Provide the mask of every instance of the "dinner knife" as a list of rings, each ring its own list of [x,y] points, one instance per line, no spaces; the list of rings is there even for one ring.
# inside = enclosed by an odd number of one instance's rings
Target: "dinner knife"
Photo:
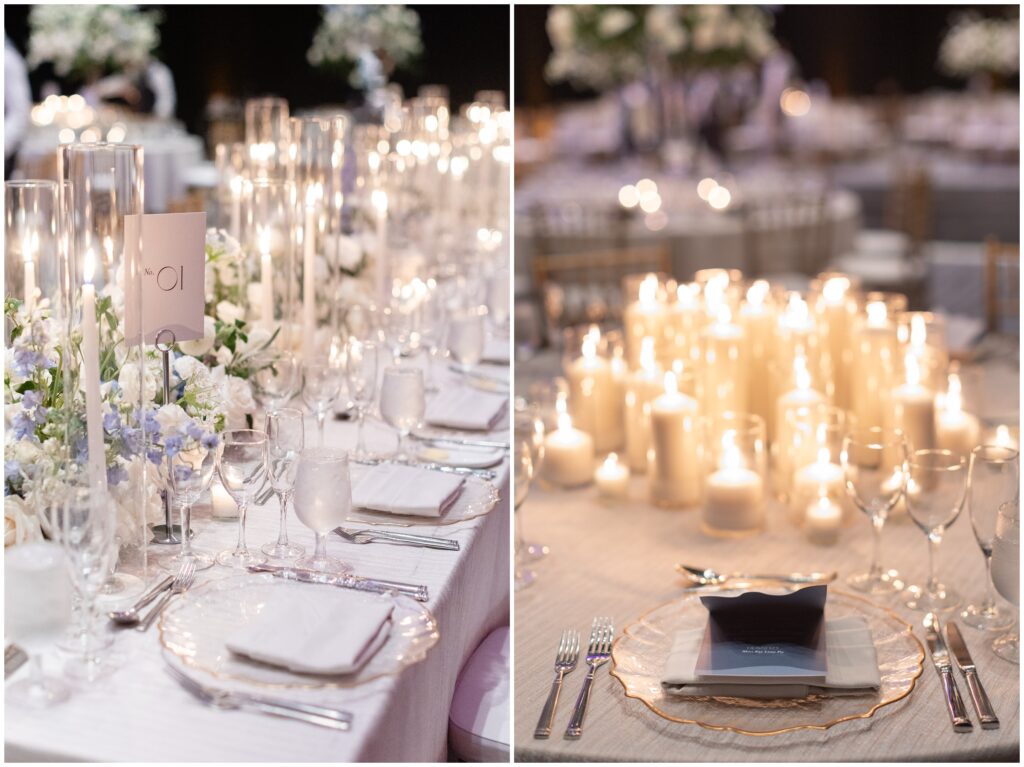
[[[4,673],[5,678],[19,669],[28,659],[27,653],[14,643],[5,646]]]
[[[298,582],[324,584],[373,593],[388,593],[394,591],[411,597],[424,603],[429,600],[428,586],[347,575],[340,576],[266,564],[256,564],[248,566],[248,571],[256,573],[267,573],[277,577]]]
[[[934,665],[940,677],[948,711],[955,732],[969,732],[973,730],[973,725],[968,717],[954,677],[947,647],[938,628],[937,618],[931,613],[927,613],[924,624],[925,636]]]
[[[958,627],[954,621],[946,625],[945,631],[948,644],[959,667],[966,681],[974,707],[979,717],[982,729],[998,729],[999,721],[978,675],[976,667]]]

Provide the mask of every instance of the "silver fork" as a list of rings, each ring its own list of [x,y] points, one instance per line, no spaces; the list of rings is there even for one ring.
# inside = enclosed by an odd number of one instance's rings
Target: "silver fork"
[[[610,658],[614,629],[610,618],[595,618],[592,626],[586,659],[589,669],[578,697],[568,726],[565,733],[565,739],[578,739],[582,733],[582,726],[589,700],[590,694],[597,668],[606,663]]]
[[[239,693],[207,687],[188,676],[173,666],[167,665],[168,673],[194,695],[207,704],[226,710],[249,708],[273,715],[284,717],[343,731],[349,731],[353,719],[352,714],[341,710],[252,694]]]
[[[187,559],[180,567],[169,589],[147,616],[136,626],[136,630],[143,632],[147,631],[173,596],[182,594],[192,585],[195,575],[195,562]]]
[[[562,634],[558,647],[554,669],[555,675],[549,695],[544,705],[533,736],[538,739],[545,739],[550,736],[555,712],[563,680],[565,674],[574,670],[577,664],[579,655],[579,635],[577,631],[565,629]]]
[[[460,547],[458,541],[448,539],[389,532],[385,531],[357,530],[347,530],[339,526],[333,531],[346,540],[356,544],[365,544],[378,542],[418,546],[426,548],[457,551]]]

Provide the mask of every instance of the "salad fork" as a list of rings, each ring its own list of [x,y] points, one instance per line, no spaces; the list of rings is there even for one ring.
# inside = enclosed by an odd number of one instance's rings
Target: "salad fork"
[[[566,739],[578,739],[582,733],[582,726],[589,700],[591,690],[596,672],[599,667],[608,662],[611,656],[611,646],[614,633],[614,629],[610,618],[595,618],[592,627],[586,659],[589,669],[576,702],[574,710],[565,734]]]
[[[146,632],[162,611],[173,596],[182,594],[191,586],[194,580],[196,569],[194,560],[185,560],[181,565],[169,589],[147,616],[138,623],[135,628],[141,632]]]
[[[557,651],[554,669],[555,675],[550,692],[543,708],[535,730],[534,737],[538,739],[545,739],[550,737],[554,715],[563,681],[564,675],[574,670],[577,664],[579,655],[579,633],[573,630],[566,629],[562,634]]]
[[[365,544],[377,542],[416,546],[435,549],[448,550],[460,550],[458,541],[449,539],[373,530],[348,530],[339,526],[333,531],[348,542],[359,544]]]

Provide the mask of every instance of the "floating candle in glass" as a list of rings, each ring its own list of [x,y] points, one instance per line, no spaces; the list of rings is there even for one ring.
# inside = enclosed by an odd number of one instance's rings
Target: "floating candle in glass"
[[[566,361],[566,374],[569,384],[569,409],[577,428],[590,434],[599,453],[621,447],[624,435],[619,411],[614,404],[615,389],[610,362],[598,353],[602,335],[597,325],[592,325],[580,336],[580,329],[570,329],[567,333],[567,349],[573,347],[579,349],[579,356]]]
[[[625,498],[628,494],[630,474],[629,467],[619,460],[617,454],[613,452],[608,454],[606,459],[597,469],[594,476],[594,480],[600,495],[605,498],[617,500]]]
[[[664,335],[663,326],[665,319],[665,309],[660,296],[661,283],[657,274],[651,273],[645,275],[636,287],[636,299],[627,305],[623,314],[623,321],[625,332],[626,359],[631,368],[639,364],[642,344],[645,338],[655,339],[655,345],[659,344]],[[631,284],[637,277],[633,276],[624,280],[626,295],[631,298]]]
[[[701,363],[698,395],[704,414],[710,417],[716,417],[728,412],[741,413],[747,410],[747,361],[743,353],[745,338],[743,329],[732,321],[732,313],[727,303],[723,301],[718,304],[716,321],[707,326],[701,333]]]
[[[905,382],[893,391],[893,408],[894,424],[896,428],[902,429],[908,441],[910,452],[934,448],[936,439],[935,426],[935,393],[922,384],[919,366],[916,357],[910,352],[905,357]]]
[[[555,484],[565,487],[575,487],[585,485],[592,481],[594,472],[594,442],[587,433],[573,427],[571,418],[567,411],[564,395],[559,397],[556,407],[558,411],[558,428],[546,436],[544,446],[544,462],[542,470],[545,478]]]
[[[630,375],[627,382],[625,398],[625,417],[627,460],[631,470],[643,474],[647,468],[647,454],[649,442],[649,430],[650,402],[662,392],[663,378],[660,369],[655,361],[654,338],[643,338],[639,369]]]
[[[771,395],[772,389],[768,384],[770,380],[770,364],[773,348],[776,313],[770,298],[770,284],[764,280],[757,280],[747,289],[746,300],[740,309],[740,320],[745,336],[748,373],[748,392],[747,396],[749,410],[769,422],[772,417],[771,411],[773,406]]]
[[[703,462],[705,475],[702,529],[710,535],[733,536],[747,535],[760,531],[764,524],[764,442],[764,421],[755,415],[731,413],[716,419],[702,418]]]
[[[937,405],[935,427],[936,444],[939,449],[945,449],[959,455],[968,456],[979,443],[980,437],[980,424],[976,417],[962,410],[962,387],[959,375],[953,371],[948,377],[947,393],[936,398]]]

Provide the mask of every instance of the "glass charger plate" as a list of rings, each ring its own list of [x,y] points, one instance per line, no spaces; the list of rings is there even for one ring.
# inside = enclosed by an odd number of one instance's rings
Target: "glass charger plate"
[[[347,521],[374,525],[419,526],[428,526],[449,525],[482,516],[493,509],[500,497],[497,487],[489,481],[472,475],[463,475],[465,482],[459,496],[447,511],[439,517],[433,517],[395,514],[354,507],[350,510]],[[358,467],[352,467],[353,481],[358,471],[365,470]]]
[[[876,648],[881,676],[881,688],[873,695],[837,697],[815,694],[796,699],[758,699],[711,696],[668,695],[662,690],[660,679],[663,667],[676,635],[680,630],[704,626],[707,614],[696,593],[660,605],[626,626],[625,633],[613,644],[613,674],[622,684],[628,697],[639,699],[659,717],[682,724],[694,724],[711,730],[725,730],[747,735],[773,735],[800,729],[826,729],[842,722],[871,717],[878,709],[908,697],[923,669],[925,653],[911,626],[889,610],[856,595],[830,590],[826,607],[826,617],[831,619],[858,615],[866,620]]]
[[[269,575],[222,578],[192,589],[165,610],[158,623],[161,645],[187,668],[205,673],[217,679],[237,681],[264,687],[300,688],[351,687],[385,676],[397,674],[407,667],[421,661],[440,636],[434,616],[425,606],[407,597],[399,595],[383,595],[351,591],[354,598],[370,602],[382,600],[393,601],[392,626],[387,641],[356,674],[332,676],[303,674],[236,656],[226,648],[226,639],[261,613],[269,599],[289,590],[338,588],[333,586],[288,582]]]

